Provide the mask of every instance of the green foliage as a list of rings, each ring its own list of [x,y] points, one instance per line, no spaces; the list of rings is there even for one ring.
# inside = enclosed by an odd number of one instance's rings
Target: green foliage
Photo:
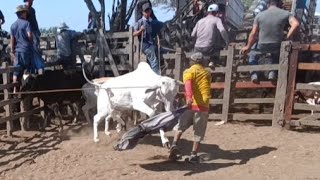
[[[51,27],[49,28],[40,28],[41,36],[56,36],[57,35],[57,31],[58,27]]]

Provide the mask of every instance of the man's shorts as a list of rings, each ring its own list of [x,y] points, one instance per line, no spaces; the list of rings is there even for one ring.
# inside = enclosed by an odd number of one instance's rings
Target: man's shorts
[[[15,55],[14,65],[15,67],[19,67],[21,69],[19,70],[14,72],[14,75],[17,76],[21,75],[21,72],[27,71],[25,72],[30,72],[31,66],[32,66],[31,62],[32,60],[32,56],[31,52],[16,52]]]
[[[200,142],[204,138],[206,130],[208,118],[208,112],[198,112],[190,110],[186,110],[181,116],[179,120],[179,122],[175,128],[175,130],[182,132],[183,132],[188,129],[191,125],[193,125],[194,137],[194,141],[196,142]]]

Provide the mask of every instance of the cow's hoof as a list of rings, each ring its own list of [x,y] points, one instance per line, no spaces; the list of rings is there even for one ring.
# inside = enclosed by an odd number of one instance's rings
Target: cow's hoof
[[[111,136],[111,132],[107,131],[105,131],[105,133],[107,136]]]
[[[98,139],[94,139],[94,142],[97,143],[101,140]]]
[[[163,147],[164,147],[168,149],[172,148],[171,147],[169,142],[165,142],[163,145]]]

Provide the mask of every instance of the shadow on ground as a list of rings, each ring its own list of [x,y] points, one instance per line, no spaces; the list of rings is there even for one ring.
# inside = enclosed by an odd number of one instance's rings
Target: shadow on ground
[[[264,146],[251,149],[231,150],[225,150],[221,149],[218,145],[208,144],[201,144],[201,151],[205,158],[204,162],[197,164],[192,164],[185,162],[180,161],[174,162],[170,161],[165,157],[152,157],[147,159],[159,160],[161,159],[165,161],[138,165],[142,168],[151,171],[159,172],[166,171],[189,171],[183,175],[185,176],[189,176],[209,171],[212,171],[237,165],[241,165],[245,164],[251,160],[260,156],[265,155],[273,151],[277,150],[277,148],[273,147]],[[179,145],[182,154],[187,155],[191,152],[192,142],[182,139]],[[149,136],[142,141],[143,144],[149,144],[153,145],[158,146],[157,142],[159,137]],[[215,160],[219,160],[225,161],[230,161],[228,162],[222,162],[220,163],[211,161]]]

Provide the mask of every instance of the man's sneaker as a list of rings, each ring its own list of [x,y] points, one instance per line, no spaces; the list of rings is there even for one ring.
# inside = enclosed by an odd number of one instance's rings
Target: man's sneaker
[[[195,155],[194,155],[193,154],[189,156],[186,160],[187,162],[195,164],[201,162],[199,160],[199,156]]]
[[[173,161],[179,160],[181,157],[180,152],[177,146],[176,145],[172,145],[172,147],[170,149],[169,159]]]
[[[252,82],[258,84],[256,83],[260,83],[259,82],[257,74],[252,74],[251,76],[251,80]]]

